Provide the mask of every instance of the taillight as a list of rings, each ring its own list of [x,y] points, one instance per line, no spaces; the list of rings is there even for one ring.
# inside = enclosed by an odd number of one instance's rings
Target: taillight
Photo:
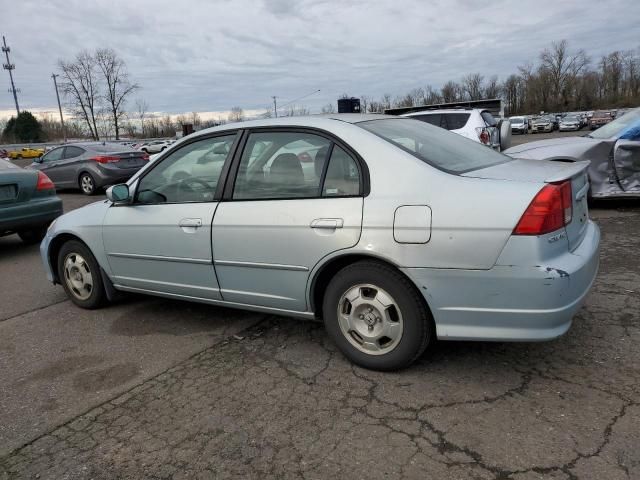
[[[143,153],[142,158],[143,161],[149,161],[150,157],[148,153]]]
[[[487,146],[490,142],[490,135],[488,131],[486,129],[482,128],[483,129],[479,129],[478,135],[479,141]]]
[[[95,156],[97,157],[92,157],[91,160],[95,161],[102,164],[113,163],[117,162],[121,160],[120,157],[114,156]]]
[[[38,176],[37,181],[36,190],[40,191],[47,190],[55,189],[55,185],[54,184],[48,176],[44,173],[40,171],[38,171]]]
[[[570,180],[556,184],[549,184],[542,188],[534,198],[522,216],[513,232],[514,235],[540,235],[552,232],[562,228],[571,222],[572,216],[572,189]]]

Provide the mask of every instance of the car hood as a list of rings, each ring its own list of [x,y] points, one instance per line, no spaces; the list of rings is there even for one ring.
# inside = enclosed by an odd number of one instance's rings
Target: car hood
[[[562,156],[566,156],[570,159],[578,159],[587,151],[593,147],[603,142],[602,140],[585,137],[568,137],[536,141],[512,147],[502,152],[503,153],[512,157],[537,159],[546,158],[557,158]]]
[[[521,182],[543,183],[556,182],[572,177],[581,171],[586,169],[590,165],[588,161],[573,162],[569,163],[565,162],[532,160],[528,159],[515,159],[500,164],[462,174],[466,177],[516,181]]]

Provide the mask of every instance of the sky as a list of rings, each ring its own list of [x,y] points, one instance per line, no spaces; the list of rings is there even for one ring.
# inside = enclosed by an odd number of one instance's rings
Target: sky
[[[254,115],[272,107],[272,96],[277,96],[279,105],[303,104],[314,113],[343,94],[378,97],[388,92],[393,96],[430,84],[437,88],[450,79],[457,80],[473,72],[505,78],[523,64],[536,61],[541,50],[555,41],[566,39],[572,49],[582,48],[595,60],[607,52],[640,48],[640,0],[521,1],[499,0],[147,0],[1,0],[3,16],[0,29],[10,47],[16,85],[21,109],[57,113],[57,105],[51,74],[57,71],[58,59],[70,60],[83,49],[112,48],[126,62],[131,80],[141,85],[128,104],[133,111],[135,98],[145,99],[151,111],[175,114],[194,111],[204,112],[204,117],[223,115],[235,105]],[[0,71],[0,118],[15,113],[7,71]]]

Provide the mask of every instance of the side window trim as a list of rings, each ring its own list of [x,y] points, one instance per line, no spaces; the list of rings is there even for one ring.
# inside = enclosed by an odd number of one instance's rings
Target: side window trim
[[[178,149],[173,149],[164,156],[163,158],[156,162],[147,170],[143,174],[136,178],[136,192],[134,192],[134,198],[137,197],[137,191],[143,179],[151,172],[161,164],[174,153],[196,142],[213,138],[234,135],[235,137],[230,149],[230,151],[224,163],[212,202],[217,202],[221,200],[224,184],[226,183],[229,167],[236,153],[240,138],[244,130],[232,130],[220,131],[206,135],[196,136],[192,139],[181,144]],[[155,205],[164,205],[174,202],[160,203]],[[140,203],[134,202],[134,204],[143,205]],[[153,205],[155,204],[144,204],[147,205]]]
[[[313,134],[321,136],[325,138],[331,142],[330,149],[332,153],[334,145],[336,145],[343,149],[354,161],[358,169],[359,175],[359,194],[350,196],[364,197],[368,196],[370,192],[370,183],[368,167],[366,163],[358,153],[352,147],[330,132],[319,128],[303,126],[267,126],[263,127],[251,127],[242,131],[242,138],[235,152],[229,169],[228,176],[225,180],[224,192],[219,201],[234,201],[239,202],[248,201],[287,200],[287,198],[269,199],[233,199],[233,191],[237,177],[241,160],[246,146],[247,140],[251,133],[286,132],[296,132]],[[316,197],[292,198],[298,200],[307,200],[311,199],[328,198],[322,196],[326,173],[330,158],[328,156],[323,169],[323,176],[321,180],[321,187],[320,196]],[[330,197],[333,198],[342,198],[340,197]]]

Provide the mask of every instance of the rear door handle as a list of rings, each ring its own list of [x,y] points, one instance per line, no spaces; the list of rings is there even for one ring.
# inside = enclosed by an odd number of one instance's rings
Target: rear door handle
[[[180,220],[179,225],[182,228],[198,228],[202,226],[202,220],[199,218],[185,218]]]
[[[330,229],[343,228],[343,224],[344,222],[342,218],[320,218],[312,221],[309,227],[316,229]]]

